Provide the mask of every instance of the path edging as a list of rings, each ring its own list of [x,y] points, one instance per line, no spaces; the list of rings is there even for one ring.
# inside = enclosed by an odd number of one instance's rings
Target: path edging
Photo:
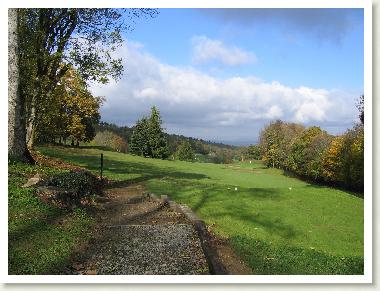
[[[201,246],[208,264],[209,266],[210,273],[216,275],[224,275],[228,274],[227,270],[221,262],[219,258],[216,250],[212,244],[212,239],[207,229],[205,222],[197,217],[195,213],[187,205],[179,204],[174,201],[170,199],[168,195],[163,195],[162,194],[160,198],[153,193],[147,193],[148,197],[152,199],[168,205],[171,209],[184,215],[189,219],[192,224],[197,232],[199,238],[201,243]]]

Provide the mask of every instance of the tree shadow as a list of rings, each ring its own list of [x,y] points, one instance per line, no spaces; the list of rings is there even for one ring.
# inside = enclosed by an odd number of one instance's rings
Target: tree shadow
[[[167,177],[177,179],[188,179],[195,180],[210,179],[207,175],[195,173],[178,171],[176,168],[166,167],[161,167],[150,164],[128,161],[121,161],[104,156],[104,163],[103,174],[106,178],[108,173],[112,175],[130,175],[133,177],[113,182],[109,187],[116,187],[127,186],[134,183],[142,182],[153,179],[161,179]],[[98,173],[100,172],[100,158],[93,156],[74,156],[68,157],[64,156],[65,160],[69,160],[71,162],[82,165],[93,172]]]
[[[363,257],[357,256],[346,256],[342,259],[340,255],[330,255],[317,250],[283,244],[281,245],[276,245],[247,236],[237,235],[230,239],[238,253],[248,264],[254,270],[254,274],[277,275],[359,275],[364,273],[364,262]]]
[[[277,235],[287,239],[291,239],[297,236],[298,234],[294,226],[285,223],[278,217],[267,217],[260,213],[253,213],[249,207],[244,205],[243,199],[264,200],[280,201],[283,195],[278,189],[258,188],[239,189],[239,193],[234,196],[231,197],[231,193],[235,194],[235,192],[228,192],[220,195],[220,186],[219,186],[206,187],[201,191],[199,199],[191,208],[195,212],[200,212],[204,208],[211,207],[214,209],[220,209],[219,211],[213,211],[214,216],[217,217],[225,216],[235,220],[239,220],[243,224],[249,226],[255,226],[259,225],[269,233]],[[209,205],[215,203],[226,204],[222,209],[220,207]]]

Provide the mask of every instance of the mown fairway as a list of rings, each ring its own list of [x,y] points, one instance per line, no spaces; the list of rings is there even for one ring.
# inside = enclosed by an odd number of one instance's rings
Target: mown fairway
[[[41,147],[39,151],[49,156],[58,157],[98,172],[100,152],[104,152],[104,175],[111,179],[135,182],[143,182],[148,190],[158,195],[167,194],[175,201],[189,205],[216,233],[223,237],[228,237],[237,252],[253,270],[254,274],[363,274],[363,237],[364,231],[363,200],[343,191],[310,184],[285,175],[282,171],[275,169],[267,169],[257,162],[251,163],[223,165],[149,159],[91,148],[76,149],[59,147]]]

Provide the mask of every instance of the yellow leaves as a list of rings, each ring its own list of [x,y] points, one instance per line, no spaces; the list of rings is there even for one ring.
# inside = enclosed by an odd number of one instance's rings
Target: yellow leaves
[[[61,79],[50,98],[44,105],[45,111],[44,109],[43,121],[40,127],[44,134],[51,134],[54,136],[71,136],[80,141],[86,138],[91,139],[94,133],[91,124],[98,122],[100,118],[99,110],[102,100],[101,98],[95,97],[89,92],[85,83],[74,69],[69,69]]]
[[[325,156],[322,162],[323,167],[322,174],[327,180],[332,181],[340,181],[342,162],[341,157],[344,144],[344,136],[336,136],[332,141],[329,148],[327,150],[325,154]]]

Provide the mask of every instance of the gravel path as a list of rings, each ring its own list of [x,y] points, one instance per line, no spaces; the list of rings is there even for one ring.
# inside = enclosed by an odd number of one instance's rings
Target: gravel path
[[[177,224],[175,225],[131,225],[112,227],[112,237],[107,243],[103,245],[97,257],[98,274],[171,274],[175,275],[186,274],[203,274],[209,272],[203,254],[199,240],[191,225],[185,224]]]
[[[98,222],[98,230],[92,243],[80,254],[68,273],[75,274],[97,274],[120,275],[136,274],[140,275],[149,274],[155,275],[162,274],[170,275],[195,274],[209,274],[208,266],[197,234],[192,225],[182,213],[175,212],[168,206],[149,198],[141,185],[135,185],[111,189],[106,192],[107,198],[100,199],[99,205],[103,210],[99,212]]]

